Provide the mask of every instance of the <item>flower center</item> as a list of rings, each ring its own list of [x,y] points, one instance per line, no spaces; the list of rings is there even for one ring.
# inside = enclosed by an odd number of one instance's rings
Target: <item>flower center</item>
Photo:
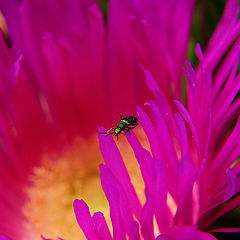
[[[88,203],[91,214],[98,211],[103,212],[110,227],[110,219],[108,205],[102,189],[100,180],[99,163],[103,161],[99,148],[97,137],[96,135],[89,140],[75,139],[74,143],[70,147],[66,147],[62,152],[43,154],[41,166],[35,168],[31,177],[32,185],[26,189],[28,200],[23,207],[23,211],[28,221],[27,226],[28,230],[32,232],[37,240],[41,234],[47,238],[51,238],[56,239],[60,237],[64,239],[85,239],[76,221],[72,204],[75,198],[82,199]],[[134,186],[143,204],[145,200],[144,193],[144,186],[139,168],[133,152],[125,136],[121,136],[121,138],[117,143],[130,175]],[[145,146],[147,141],[145,136],[142,131],[137,131],[137,136]]]
[[[37,240],[41,234],[45,237],[55,239],[58,237],[65,239],[81,239],[82,233],[77,224],[74,216],[72,204],[75,198],[80,198],[88,202],[90,207],[91,212],[102,210],[106,214],[108,205],[101,187],[98,166],[102,158],[100,153],[96,136],[94,136],[94,140],[84,141],[80,139],[76,139],[71,147],[64,149],[61,153],[47,154],[43,155],[41,166],[34,169],[31,178],[32,185],[25,190],[29,199],[23,208],[24,214],[28,220],[27,228],[36,235]]]

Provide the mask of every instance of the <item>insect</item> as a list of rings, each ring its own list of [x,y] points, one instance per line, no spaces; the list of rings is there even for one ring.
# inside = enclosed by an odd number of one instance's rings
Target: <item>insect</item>
[[[118,136],[122,131],[125,136],[127,132],[131,135],[130,130],[138,126],[138,119],[136,117],[132,116],[130,116],[123,118],[121,114],[117,113],[120,117],[120,121],[117,125],[116,127],[111,128],[106,132],[101,132],[102,134],[106,134],[106,136],[108,136],[112,134],[114,137],[114,135],[117,136],[117,140],[118,140]]]

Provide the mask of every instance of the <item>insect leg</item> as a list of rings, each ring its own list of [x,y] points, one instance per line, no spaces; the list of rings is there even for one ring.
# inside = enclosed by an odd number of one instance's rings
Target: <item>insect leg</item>
[[[110,135],[114,133],[113,132],[106,134],[105,138],[106,137]]]
[[[122,119],[122,115],[121,114],[117,112],[117,113],[120,117],[120,119]]]
[[[116,129],[115,128],[111,128],[106,132],[108,133],[112,130]]]
[[[106,134],[106,136],[105,137],[110,135],[114,133],[114,129],[116,128],[111,128],[106,132],[99,132],[99,134]],[[113,130],[113,132],[109,132],[112,130]]]
[[[128,127],[125,129],[123,130],[126,131],[125,133],[124,131],[124,135],[126,135],[126,133],[127,131],[130,135],[131,137],[131,133],[129,128]]]
[[[133,129],[138,125],[138,124],[136,125],[128,126],[127,129],[130,129],[128,130]]]

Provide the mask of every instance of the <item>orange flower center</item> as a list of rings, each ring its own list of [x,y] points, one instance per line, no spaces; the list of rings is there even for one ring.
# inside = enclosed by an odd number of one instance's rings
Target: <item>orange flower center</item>
[[[36,237],[37,240],[41,234],[47,238],[51,238],[56,239],[60,237],[64,239],[85,239],[82,232],[77,224],[73,210],[72,204],[75,198],[84,200],[89,206],[91,214],[98,211],[103,212],[110,226],[110,219],[108,205],[101,186],[100,178],[100,174],[98,166],[103,160],[100,153],[97,137],[95,134],[90,140],[76,139],[71,147],[66,148],[60,153],[48,153],[43,155],[41,166],[35,168],[31,177],[32,185],[25,190],[29,199],[24,206],[23,211],[28,221],[27,227]],[[117,144],[123,157],[129,171],[133,183],[143,204],[145,200],[144,193],[144,186],[139,169],[132,150],[125,137],[121,136]],[[142,133],[138,130],[138,136],[146,141]]]

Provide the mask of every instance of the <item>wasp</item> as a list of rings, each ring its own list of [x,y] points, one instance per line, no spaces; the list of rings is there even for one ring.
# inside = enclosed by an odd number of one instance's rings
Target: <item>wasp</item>
[[[112,134],[114,137],[114,135],[117,136],[117,140],[118,140],[118,136],[122,131],[125,136],[127,132],[128,133],[131,135],[130,130],[133,129],[138,126],[138,119],[136,117],[132,116],[130,116],[123,118],[121,114],[117,113],[120,117],[120,122],[118,123],[116,127],[114,127],[110,128],[107,132],[101,132],[102,134],[106,134],[106,136],[108,136]]]

